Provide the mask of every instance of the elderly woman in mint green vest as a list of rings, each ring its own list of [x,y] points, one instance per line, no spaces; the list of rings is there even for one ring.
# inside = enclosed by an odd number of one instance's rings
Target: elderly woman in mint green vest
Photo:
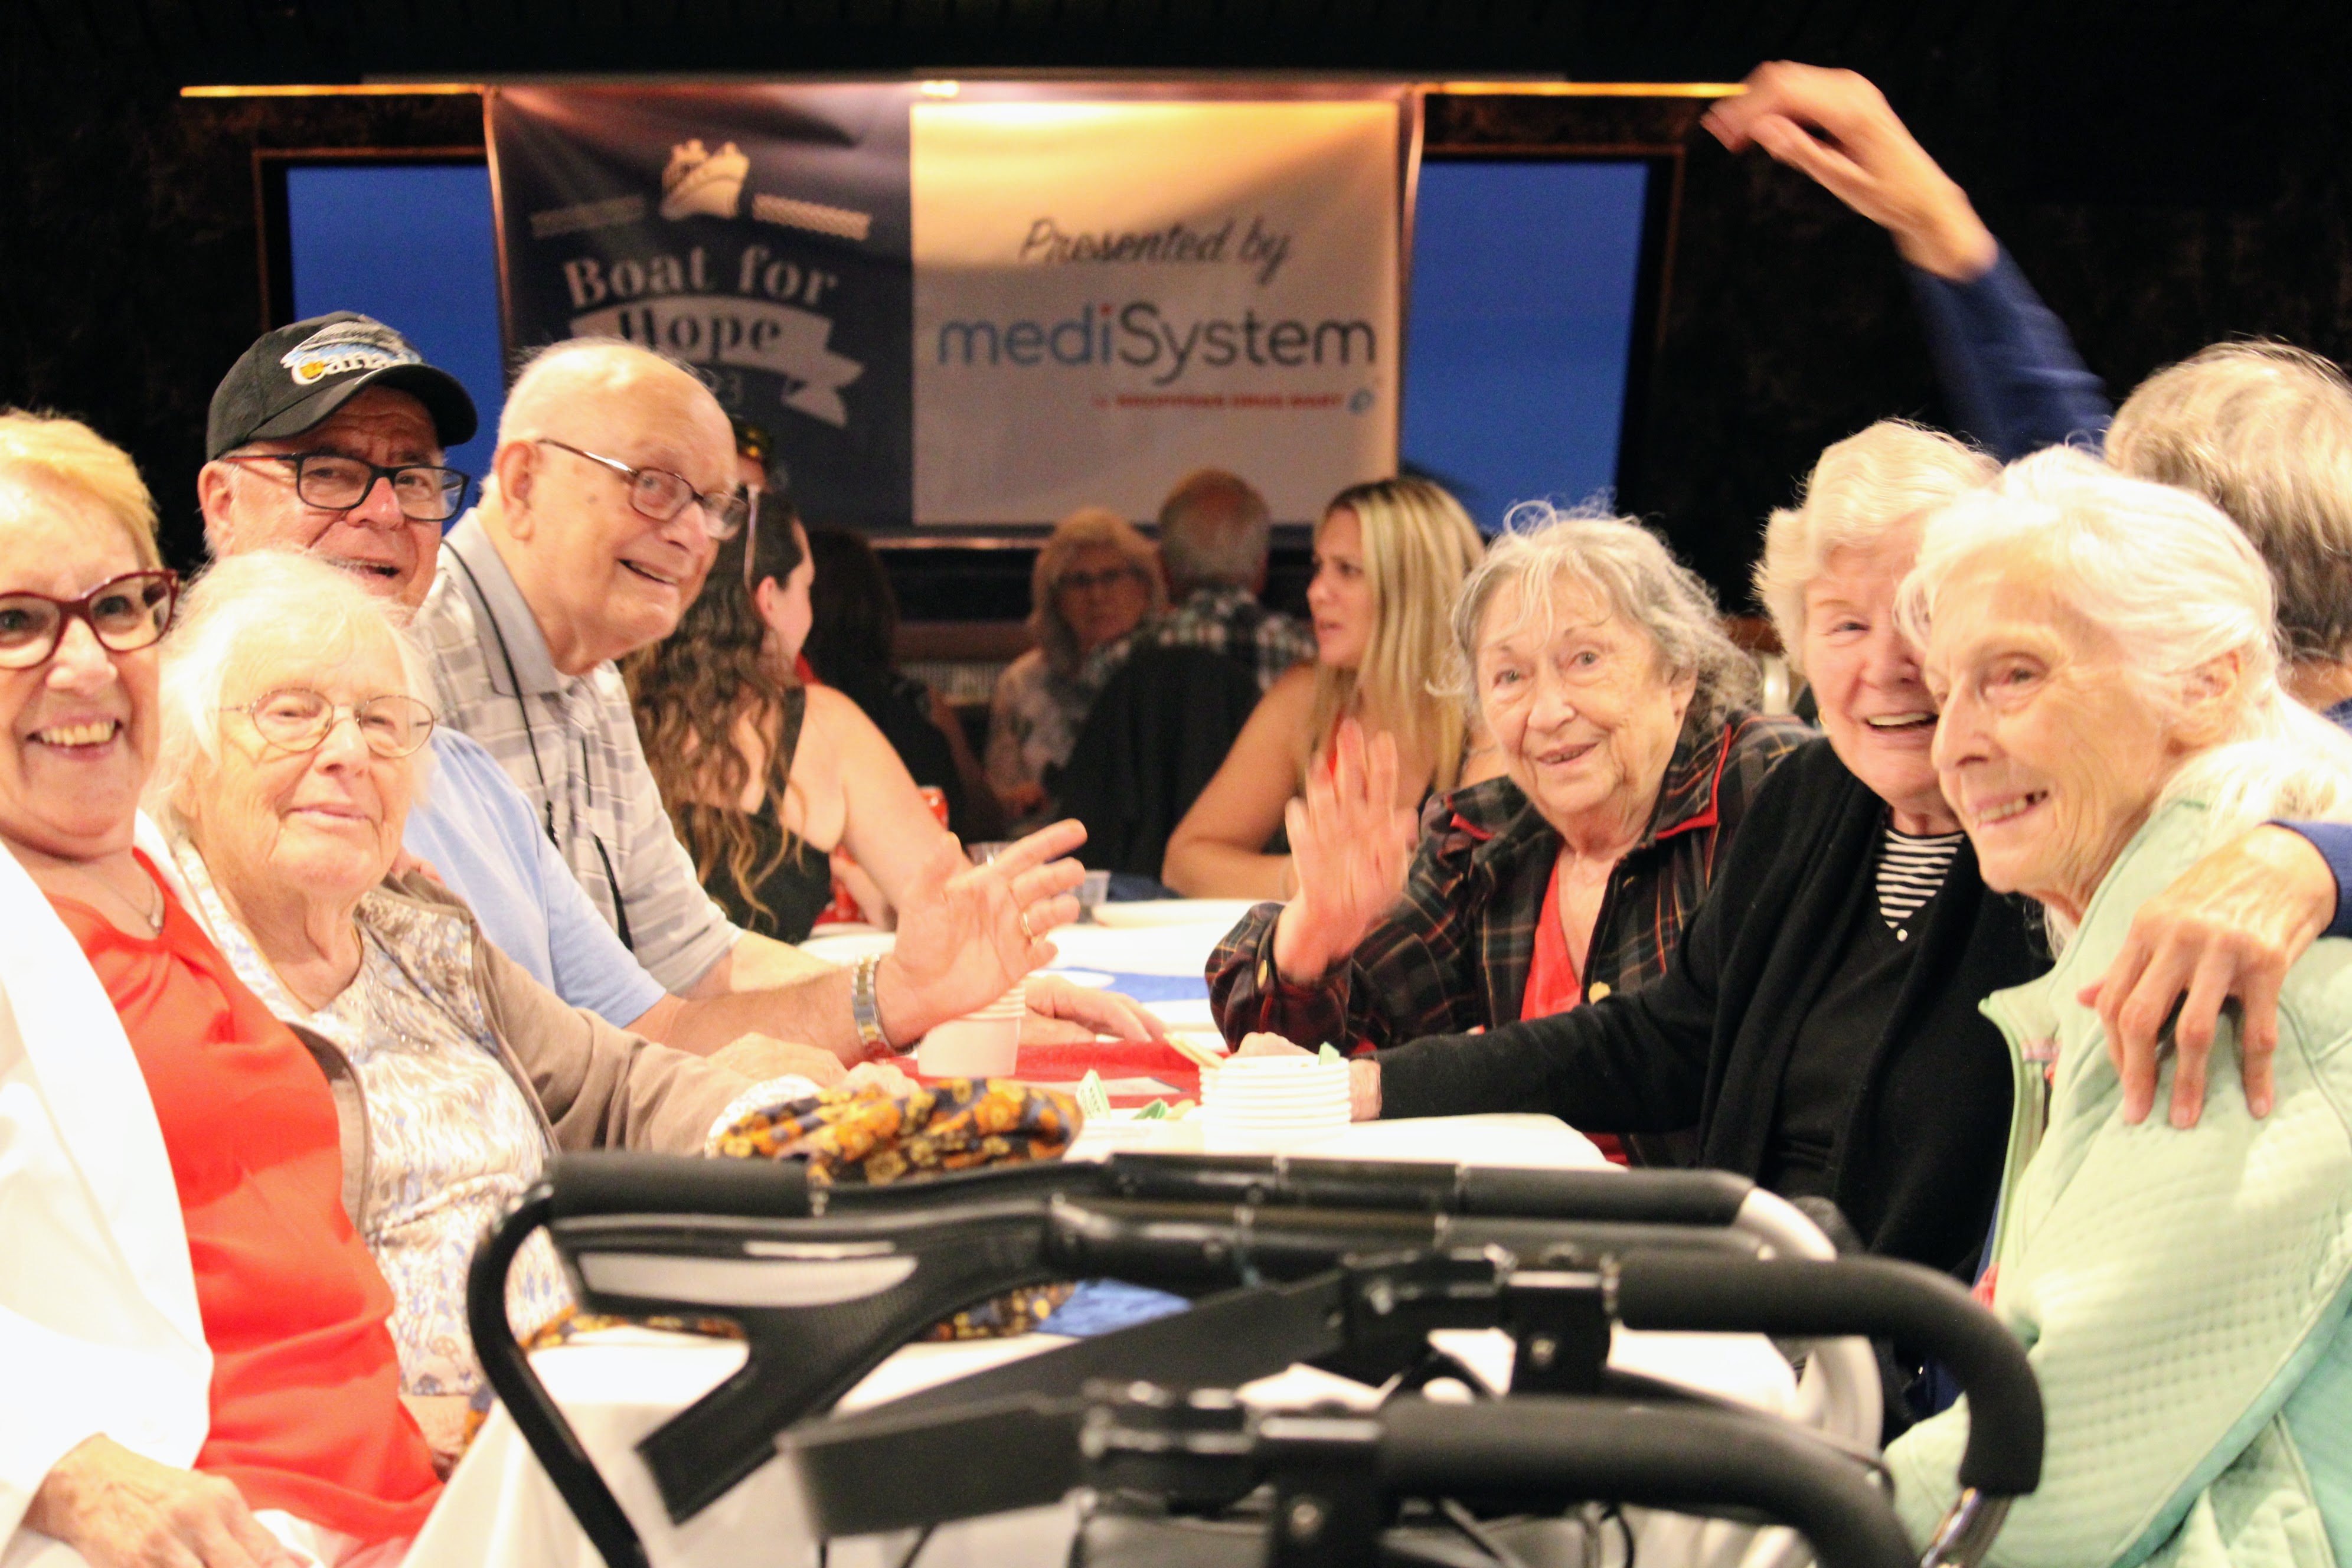
[[[2013,1049],[2016,1096],[2008,1163],[1986,1284],[1995,1309],[2030,1348],[2048,1410],[2050,1458],[2040,1490],[2016,1506],[1991,1555],[2003,1564],[2324,1564],[2352,1558],[2352,1336],[2344,1331],[2352,1270],[2352,942],[2323,940],[2291,968],[2281,1000],[2274,1109],[2252,1116],[2235,1071],[2215,1070],[2205,1116],[2193,1129],[2130,1122],[2099,1017],[2077,999],[2122,944],[2135,912],[2212,846],[2268,817],[2341,815],[2352,799],[2352,740],[2288,699],[2279,685],[2271,578],[2242,532],[2201,499],[2117,475],[2063,448],[2027,458],[1930,521],[1901,604],[1942,712],[1933,759],[1990,888],[2028,895],[2041,906],[2060,957],[2043,980],[1994,994],[1985,1005]],[[1950,1500],[1968,1416],[1965,1405],[1917,1426],[1888,1450],[1901,1511],[1924,1532]]]

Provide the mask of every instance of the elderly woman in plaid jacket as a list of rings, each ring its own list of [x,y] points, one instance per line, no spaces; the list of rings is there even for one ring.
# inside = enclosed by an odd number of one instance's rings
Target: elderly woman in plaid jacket
[[[1724,635],[1710,591],[1652,535],[1627,520],[1570,514],[1524,507],[1463,587],[1453,618],[1461,670],[1505,774],[1430,801],[1416,837],[1411,813],[1394,808],[1394,746],[1344,725],[1329,767],[1287,811],[1301,889],[1287,905],[1258,905],[1219,946],[1209,973],[1218,1019],[1231,1040],[1258,1029],[1360,1052],[1566,1010],[1658,975],[1751,797],[1779,759],[1809,736],[1801,724],[1754,714],[1755,668]],[[1667,1140],[1645,1141],[1638,1154],[1652,1163],[1679,1152]]]

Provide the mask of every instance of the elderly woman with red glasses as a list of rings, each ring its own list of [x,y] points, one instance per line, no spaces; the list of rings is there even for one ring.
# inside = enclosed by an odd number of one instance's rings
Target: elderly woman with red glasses
[[[158,656],[179,586],[155,555],[152,503],[129,458],[73,421],[0,413],[0,1556],[41,1563],[393,1563],[435,1505],[471,1357],[436,1293],[461,1271],[483,1216],[528,1182],[547,1149],[610,1143],[698,1152],[743,1094],[795,1088],[648,1044],[557,1002],[488,946],[461,906],[418,877],[385,885],[432,714],[415,698],[419,671],[373,600],[332,568],[285,554],[228,562],[192,591],[184,626]],[[176,840],[138,816],[142,793],[159,784]],[[775,1068],[777,1051],[754,1045],[737,1059]]]

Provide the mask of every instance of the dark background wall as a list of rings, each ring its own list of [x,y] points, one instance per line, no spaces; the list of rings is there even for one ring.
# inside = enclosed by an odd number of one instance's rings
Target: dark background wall
[[[1734,79],[1759,58],[1783,55],[1866,69],[1964,186],[2077,336],[2087,362],[2120,393],[2150,370],[2224,335],[2277,334],[2341,360],[2352,354],[2352,133],[2335,7],[2282,14],[2208,6],[1976,7],[1685,4],[1647,7],[1638,30],[1609,32],[1603,9],[1459,5],[1486,32],[1431,32],[1444,7],[1364,6],[1390,32],[1348,32],[1338,0],[1319,9],[1331,26],[1219,30],[1252,6],[1141,6],[1160,29],[1112,26],[1111,8],[1067,4],[1058,32],[1024,6],[882,6],[902,27],[858,35],[863,51],[703,54],[704,68],[916,68],[977,61],[1063,67],[1360,68],[1433,77],[1553,70],[1583,79]],[[325,11],[286,0],[265,5],[63,5],[5,0],[0,26],[0,400],[78,413],[138,456],[163,504],[173,554],[194,550],[193,485],[209,390],[261,324],[253,154],[257,148],[478,145],[481,116],[475,97],[182,100],[183,80],[347,80],[368,69],[615,68],[632,9],[620,0],[591,9],[619,31],[552,30],[537,58],[528,27],[500,44],[445,5],[351,9],[396,29],[409,58],[367,57],[348,34],[301,32]],[[1622,502],[1663,523],[1688,558],[1738,601],[1759,523],[1827,442],[1888,414],[1937,420],[1941,413],[1900,269],[1881,233],[1760,154],[1733,159],[1695,128],[1703,104],[1685,100],[1464,98],[1432,104],[1433,142],[1686,143],[1688,150],[1662,332]],[[234,11],[241,26],[178,34],[154,18]]]

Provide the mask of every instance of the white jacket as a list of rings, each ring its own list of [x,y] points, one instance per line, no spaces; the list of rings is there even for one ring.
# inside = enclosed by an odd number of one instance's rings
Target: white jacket
[[[68,930],[16,859],[0,848],[0,1568],[24,1561],[47,1539],[18,1529],[32,1496],[59,1457],[98,1433],[162,1464],[191,1467],[206,1437],[212,1359],[205,1345],[174,1180],[142,1075],[111,1004]],[[142,820],[142,845],[160,842]]]

